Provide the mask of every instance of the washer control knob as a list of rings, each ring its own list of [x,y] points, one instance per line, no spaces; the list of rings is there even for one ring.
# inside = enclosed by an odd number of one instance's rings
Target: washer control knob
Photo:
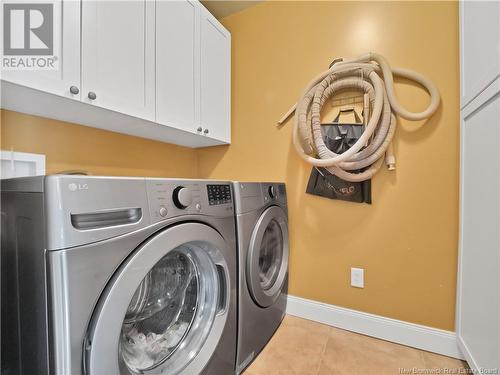
[[[198,202],[195,206],[196,209],[199,213],[201,210],[201,206]]]
[[[173,201],[176,207],[182,209],[184,209],[191,205],[192,201],[192,195],[191,191],[187,188],[182,186],[179,186],[174,189],[173,194]]]
[[[166,207],[162,206],[161,206],[159,210],[159,214],[161,217],[165,217],[168,213],[168,211]]]
[[[269,195],[273,200],[276,196],[276,190],[274,186],[269,186],[268,191]]]

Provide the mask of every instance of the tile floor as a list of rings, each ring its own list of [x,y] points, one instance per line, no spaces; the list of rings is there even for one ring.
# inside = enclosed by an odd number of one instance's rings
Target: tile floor
[[[428,373],[459,374],[465,374],[466,363],[456,359],[439,355],[354,333],[292,316],[286,316],[281,326],[268,344],[243,375],[390,375]],[[426,372],[426,369],[438,369],[444,369],[439,372]],[[408,368],[410,372],[403,371]]]

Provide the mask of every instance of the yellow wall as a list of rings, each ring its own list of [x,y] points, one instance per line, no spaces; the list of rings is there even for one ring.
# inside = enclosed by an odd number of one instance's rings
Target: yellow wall
[[[197,156],[195,150],[163,143],[87,127],[18,113],[5,110],[1,110],[1,149],[44,154],[46,155],[46,173],[54,173],[70,170],[84,170],[94,175],[149,176],[190,177],[197,177]]]
[[[267,180],[286,181],[289,195],[291,248],[290,275],[290,293],[302,297],[453,331],[457,255],[459,139],[458,13],[456,3],[422,2],[279,2],[269,1],[225,18],[223,22],[232,34],[232,122],[233,142],[231,146],[206,149],[199,152],[199,177],[262,181]],[[431,78],[438,86],[442,95],[442,106],[427,124],[400,121],[395,142],[398,169],[394,173],[383,170],[373,179],[373,205],[346,203],[304,194],[311,167],[299,159],[291,147],[291,122],[279,129],[274,125],[280,116],[291,106],[310,79],[327,67],[332,59],[341,56],[355,56],[367,51],[375,51],[384,55],[393,66],[412,68]],[[397,93],[403,104],[414,110],[424,109],[427,98],[423,91],[406,84],[397,84]],[[366,268],[364,289],[351,288],[349,284],[351,266]]]
[[[233,145],[198,151],[114,133],[6,111],[2,111],[1,149],[47,154],[47,173],[71,169],[85,169],[93,174],[184,177],[206,177],[256,181],[271,180],[286,181],[289,195],[291,250],[290,275],[290,294],[395,318],[450,330],[454,327],[458,210],[459,79],[458,72],[458,16],[456,3],[349,2],[275,2],[269,1],[226,18],[224,22],[232,34],[232,123]],[[291,147],[291,123],[276,129],[275,122],[293,103],[309,80],[338,56],[354,56],[370,50],[384,54],[392,65],[414,69],[426,75],[436,82],[442,93],[442,105],[437,114],[425,125],[400,121],[395,143],[398,170],[394,173],[383,170],[373,180],[373,205],[355,204],[315,197],[304,193],[311,167],[301,161]],[[427,97],[413,86],[398,84],[397,91],[402,103],[415,110],[424,108]],[[364,290],[349,287],[349,270],[351,266],[366,268]]]

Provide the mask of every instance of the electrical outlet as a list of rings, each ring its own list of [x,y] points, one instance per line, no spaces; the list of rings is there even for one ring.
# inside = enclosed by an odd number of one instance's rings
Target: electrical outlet
[[[364,269],[360,268],[351,268],[351,286],[359,288],[364,288]]]

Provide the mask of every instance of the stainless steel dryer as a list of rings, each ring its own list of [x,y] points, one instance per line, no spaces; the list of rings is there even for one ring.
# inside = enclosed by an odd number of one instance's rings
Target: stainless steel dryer
[[[2,181],[2,344],[2,374],[108,375],[155,374],[218,375],[235,374],[236,337],[236,246],[233,204],[230,183],[209,181],[103,177],[49,176]]]
[[[252,361],[268,342],[280,324],[285,314],[288,288],[288,262],[289,254],[287,204],[285,183],[248,183],[234,182],[234,186],[236,221],[239,253],[238,320],[237,373],[241,373]]]

